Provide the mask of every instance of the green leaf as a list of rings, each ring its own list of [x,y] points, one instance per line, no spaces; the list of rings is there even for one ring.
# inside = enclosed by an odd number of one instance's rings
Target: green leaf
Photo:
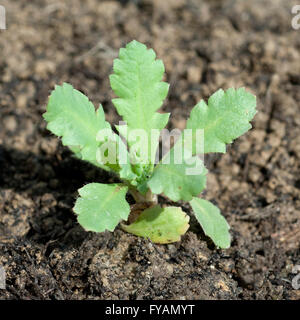
[[[71,150],[75,151],[76,156],[77,156],[96,165],[96,151],[99,144],[96,140],[97,133],[102,129],[106,128],[110,125],[105,120],[105,116],[101,104],[96,112],[93,105],[84,94],[74,88],[69,84],[65,83],[61,86],[55,86],[55,90],[52,91],[47,108],[47,112],[43,114],[44,119],[48,122],[47,129],[56,135],[62,138],[63,145],[69,146]]]
[[[88,231],[101,232],[106,230],[113,231],[121,220],[127,220],[130,211],[130,207],[125,198],[128,188],[119,184],[109,184],[91,183],[78,190],[80,196],[77,200],[73,210],[78,216],[78,221],[83,228]]]
[[[136,176],[132,171],[129,162],[127,164],[119,165],[117,160],[113,163],[100,164],[96,157],[98,148],[103,142],[97,141],[97,135],[101,130],[105,129],[114,141],[110,141],[109,144],[115,144],[117,150],[120,137],[112,131],[109,123],[105,121],[105,115],[101,104],[97,111],[87,97],[79,91],[73,88],[70,84],[65,83],[61,86],[56,86],[50,96],[47,111],[43,116],[48,123],[47,128],[56,135],[62,138],[62,143],[70,148],[74,152],[76,157],[89,162],[106,170],[112,170],[119,173],[121,178],[134,180]]]
[[[146,131],[148,142],[148,156],[146,161],[150,162],[150,155],[151,147],[156,150],[158,143],[158,138],[151,141],[151,129],[161,129],[165,127],[169,117],[169,113],[161,114],[156,112],[161,106],[168,93],[168,84],[161,81],[164,73],[164,66],[162,60],[155,60],[156,56],[155,52],[151,49],[148,50],[146,46],[134,40],[125,46],[127,48],[121,48],[119,54],[119,59],[115,59],[113,68],[114,72],[110,77],[110,81],[112,89],[119,98],[112,100],[118,112],[127,123],[129,134],[132,129],[142,129]],[[118,130],[122,131],[122,126],[118,126]],[[132,143],[128,141],[130,147]],[[154,161],[155,153],[152,158]]]
[[[196,129],[204,129],[204,152],[219,152],[226,153],[226,145],[249,130],[251,126],[250,122],[256,113],[256,97],[250,93],[246,92],[244,88],[236,89],[231,88],[225,92],[221,89],[219,90],[210,97],[208,101],[208,105],[202,100],[195,106],[191,112],[190,118],[187,122],[187,129],[193,129],[193,133],[195,133]],[[195,145],[194,147],[194,155],[195,153]]]
[[[180,241],[181,235],[185,234],[189,227],[189,218],[180,208],[176,207],[170,207],[162,208],[158,205],[150,208],[142,212],[135,222],[129,225],[121,225],[125,231],[141,237],[148,238],[155,243],[162,243],[162,244],[175,242]]]
[[[171,148],[169,155],[169,164],[164,164],[163,162],[168,155],[163,159],[161,163],[156,166],[148,182],[148,185],[153,193],[158,194],[163,194],[173,201],[175,202],[179,200],[190,201],[195,196],[199,195],[206,186],[206,177],[207,171],[202,162],[197,156],[187,159],[182,158],[181,164],[177,164],[178,161],[175,156],[176,148]],[[190,164],[186,163],[189,161],[194,161]],[[199,165],[196,167],[196,162]]]
[[[231,240],[229,230],[230,228],[225,218],[221,214],[219,209],[210,202],[206,200],[198,198],[194,198],[190,203],[195,214],[196,218],[202,227],[205,234],[211,238],[215,244],[217,246],[221,248],[229,248]]]

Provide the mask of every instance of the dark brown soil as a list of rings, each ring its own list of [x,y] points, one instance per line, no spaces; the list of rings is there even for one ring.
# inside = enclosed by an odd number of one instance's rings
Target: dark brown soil
[[[283,0],[224,1],[210,0],[163,0],[107,1],[87,0],[57,1],[51,0],[13,1],[3,0],[7,13],[7,28],[0,35],[0,261],[7,273],[7,289],[0,291],[0,299],[300,299],[300,291],[292,288],[292,268],[300,262],[300,32],[291,28],[291,8],[295,1]],[[78,188],[87,182],[98,181],[104,182],[113,181],[112,177],[74,158],[46,128],[42,116],[49,93],[55,83],[69,82],[89,96],[95,104],[103,103],[109,121],[116,122],[118,118],[112,105],[108,77],[112,69],[112,61],[120,47],[134,38],[153,47],[166,65],[167,81],[171,83],[170,92],[163,110],[172,112],[171,127],[183,127],[190,110],[200,98],[206,98],[219,88],[244,86],[258,96],[258,112],[253,123],[254,129],[233,144],[226,155],[211,155],[206,163],[210,170],[207,191],[202,195],[217,204],[231,225],[232,247],[228,250],[217,250],[203,234],[192,216],[190,229],[180,243],[169,245],[156,245],[117,229],[114,233],[93,234],[85,232],[76,222],[72,209]],[[179,203],[187,213],[191,212],[188,206]]]

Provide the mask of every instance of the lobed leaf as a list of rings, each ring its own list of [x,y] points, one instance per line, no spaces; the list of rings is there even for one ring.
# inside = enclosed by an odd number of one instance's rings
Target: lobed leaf
[[[221,248],[229,248],[231,239],[230,237],[229,228],[230,228],[225,218],[221,214],[219,209],[210,202],[206,200],[198,198],[193,198],[190,202],[195,215],[203,230],[205,234],[211,238],[215,244],[217,246]]]
[[[48,122],[47,129],[56,135],[62,138],[62,143],[70,148],[78,158],[89,162],[106,170],[112,170],[119,173],[121,178],[129,180],[134,180],[137,176],[132,172],[130,163],[119,165],[117,161],[113,163],[100,164],[96,157],[98,148],[103,142],[97,141],[97,135],[99,131],[105,129],[110,133],[110,137],[114,138],[109,144],[116,144],[117,150],[117,143],[120,138],[112,131],[109,123],[105,121],[105,115],[101,104],[97,111],[87,97],[79,91],[73,88],[70,84],[65,83],[61,86],[55,86],[55,90],[53,90],[50,96],[47,108],[47,112],[43,115],[44,119]]]
[[[150,163],[150,155],[151,147],[156,150],[158,143],[158,138],[151,141],[151,129],[164,129],[169,117],[169,113],[161,114],[156,112],[161,106],[168,93],[168,84],[161,81],[164,73],[164,66],[162,60],[155,60],[156,56],[155,52],[151,49],[148,50],[145,45],[134,40],[125,46],[127,48],[121,48],[119,54],[119,59],[115,59],[113,68],[114,72],[110,77],[110,81],[112,89],[119,98],[112,100],[118,112],[127,123],[128,129],[128,133],[134,129],[143,129],[147,135],[148,145],[148,163]],[[122,130],[122,126],[118,126],[118,130]],[[132,144],[128,141],[129,146]]]
[[[244,88],[236,89],[231,88],[224,92],[222,89],[219,90],[210,97],[208,101],[208,105],[202,100],[192,109],[190,118],[187,122],[187,129],[204,129],[204,153],[213,152],[217,152],[226,153],[226,145],[249,130],[251,126],[250,122],[256,113],[256,97],[250,93],[246,92]]]
[[[144,210],[137,219],[136,221],[129,225],[121,225],[125,231],[141,237],[148,238],[155,243],[160,243],[164,244],[173,242],[180,241],[181,235],[185,234],[189,227],[189,217],[178,207],[170,207],[162,208],[158,205],[145,210]]]
[[[163,194],[173,201],[175,202],[179,200],[190,201],[195,196],[199,195],[206,186],[206,177],[207,171],[202,162],[197,156],[187,159],[182,158],[182,164],[176,164],[175,157],[176,148],[172,148],[169,153],[170,164],[165,164],[161,163],[156,166],[148,182],[148,185],[153,193],[158,194]],[[197,169],[199,170],[193,174],[189,174],[188,170]],[[200,166],[195,168],[196,161],[200,161]],[[188,165],[187,161],[193,161],[194,163]]]
[[[74,211],[78,216],[78,221],[83,228],[88,231],[101,232],[106,230],[113,231],[121,220],[127,220],[130,212],[130,207],[125,198],[128,188],[119,184],[109,184],[91,183],[78,190],[80,195],[75,204]]]
[[[74,88],[69,84],[65,83],[61,86],[56,85],[50,96],[47,108],[47,112],[43,115],[44,119],[48,122],[47,129],[56,135],[62,138],[63,145],[67,146],[84,160],[92,162],[94,165],[96,162],[96,151],[99,144],[96,140],[96,137],[99,130],[107,128],[109,125],[105,120],[105,116],[101,104],[96,112],[93,105],[84,94]]]

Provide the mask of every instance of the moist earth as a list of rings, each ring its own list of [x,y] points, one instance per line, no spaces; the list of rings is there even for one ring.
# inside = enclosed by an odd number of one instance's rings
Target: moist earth
[[[6,7],[7,29],[0,31],[0,261],[6,272],[6,289],[0,289],[0,299],[300,299],[300,291],[292,288],[293,268],[300,263],[300,70],[300,30],[294,30],[291,25],[293,0],[263,0],[243,1],[158,0],[112,1],[81,0],[59,1],[50,0],[7,1],[0,3]],[[219,88],[244,87],[257,96],[258,112],[253,121],[253,129],[233,143],[224,155],[214,154],[206,157],[206,165],[209,169],[207,190],[201,196],[217,204],[231,226],[232,246],[227,250],[218,250],[203,233],[187,204],[173,202],[191,216],[191,227],[181,241],[170,245],[158,245],[124,232],[118,228],[112,233],[106,232],[99,234],[85,232],[77,223],[72,208],[78,194],[77,189],[90,182],[115,182],[114,177],[72,157],[71,153],[48,131],[42,118],[50,91],[55,85],[67,81],[90,97],[95,105],[103,104],[109,122],[117,123],[119,119],[111,102],[113,97],[108,78],[119,49],[134,38],[153,47],[166,66],[166,79],[170,84],[169,94],[162,108],[163,112],[172,112],[169,128],[183,129],[191,108],[202,98],[206,99]],[[172,203],[160,196],[160,203]]]

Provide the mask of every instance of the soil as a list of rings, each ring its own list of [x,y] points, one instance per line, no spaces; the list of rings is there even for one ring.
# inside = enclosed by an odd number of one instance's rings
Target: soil
[[[0,299],[300,299],[300,291],[292,288],[293,267],[300,264],[300,50],[300,32],[291,28],[293,1],[285,0],[222,1],[212,0],[163,0],[108,1],[86,0],[59,1],[51,0],[13,1],[3,0],[7,15],[7,30],[2,30],[0,37],[0,263],[6,271],[7,283],[6,290],[0,290]],[[78,188],[89,182],[113,182],[114,177],[74,158],[58,139],[47,131],[42,116],[50,91],[56,83],[69,82],[90,97],[95,105],[102,103],[109,121],[116,123],[119,119],[111,103],[113,95],[109,85],[108,76],[112,71],[112,62],[119,49],[134,38],[153,47],[166,66],[166,80],[171,84],[170,91],[162,110],[173,113],[169,128],[183,128],[190,109],[202,98],[206,98],[219,88],[244,86],[257,96],[259,113],[255,116],[252,130],[232,144],[225,155],[214,154],[205,158],[209,170],[207,191],[202,196],[218,204],[231,227],[232,245],[228,250],[217,250],[197,224],[189,206],[183,203],[175,203],[191,216],[191,228],[179,243],[168,245],[158,245],[126,233],[117,228],[115,232],[98,234],[85,232],[78,224],[72,211]]]

